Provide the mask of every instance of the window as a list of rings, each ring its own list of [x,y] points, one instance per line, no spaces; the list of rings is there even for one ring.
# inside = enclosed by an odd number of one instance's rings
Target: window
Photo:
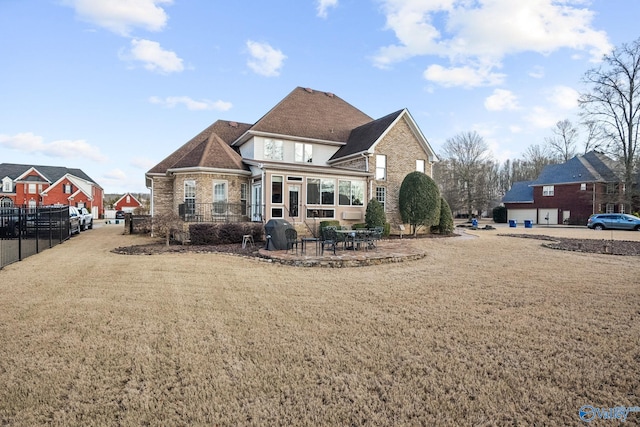
[[[339,180],[339,205],[351,206],[363,206],[364,196],[364,182],[360,181],[347,181]]]
[[[376,180],[386,180],[386,156],[384,155],[376,155]]]
[[[625,206],[624,204],[620,204],[619,207],[619,213],[620,213],[624,214],[625,212]]]
[[[66,194],[71,194],[72,192],[72,185],[70,184],[64,184],[63,187],[63,192]]]
[[[582,191],[586,191],[587,188],[587,184],[585,183],[581,183],[580,190]]]
[[[13,200],[7,197],[2,197],[4,198],[0,198],[0,207],[11,207],[13,204]]]
[[[420,172],[425,173],[425,160],[419,159],[417,160],[416,161],[416,171]]]
[[[386,199],[386,188],[384,187],[376,187],[376,200],[382,204],[384,210],[385,207]]]
[[[29,183],[28,186],[28,193],[31,194],[36,194],[36,188],[37,188],[35,183]]]
[[[241,183],[240,186],[240,194],[241,208],[241,212],[242,216],[247,214],[247,208],[248,188],[248,184],[246,183]]]
[[[194,180],[188,180],[184,182],[184,193],[185,213],[189,215],[194,215],[195,213],[196,188],[196,184]]]
[[[3,192],[12,192],[12,180],[8,178],[5,178],[3,181]]]
[[[606,206],[606,213],[614,213],[615,209],[615,205],[612,203],[607,203]]]
[[[303,180],[304,179],[300,176],[287,176],[287,181],[292,182],[302,182]]]
[[[307,204],[314,204],[333,205],[335,202],[335,181],[331,180],[315,178],[307,178]]]
[[[296,142],[294,148],[294,158],[295,162],[301,162],[312,163],[312,150],[313,146],[311,144],[299,143]]]
[[[283,160],[283,140],[278,140],[266,139],[264,146],[264,158],[268,160]]]
[[[271,198],[271,202],[280,204],[283,203],[283,176],[272,176],[271,179],[272,183]]]
[[[543,191],[542,195],[545,196],[554,196],[554,186],[543,186]]]
[[[213,181],[213,202],[214,214],[226,214],[227,194],[227,181]]]
[[[307,209],[307,218],[334,218],[335,216],[335,211],[332,209]]]
[[[130,202],[130,195],[127,195],[126,198],[126,203],[129,204]]]

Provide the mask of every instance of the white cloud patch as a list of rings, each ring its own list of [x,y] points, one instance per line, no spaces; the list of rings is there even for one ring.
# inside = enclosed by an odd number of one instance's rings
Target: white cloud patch
[[[426,80],[436,83],[446,87],[461,86],[470,88],[480,86],[491,86],[500,84],[504,81],[505,75],[491,72],[490,68],[477,68],[473,66],[454,67],[446,68],[440,65],[435,64],[430,66],[424,71],[423,75]]]
[[[495,89],[492,95],[491,95],[485,99],[484,105],[487,110],[492,111],[517,110],[518,106],[517,97],[511,91],[502,89]]]
[[[576,90],[570,87],[564,86],[557,86],[552,89],[550,94],[547,99],[554,105],[561,109],[568,110],[574,109],[578,107],[578,100],[580,95]]]
[[[273,48],[267,43],[262,43],[249,40],[246,43],[250,57],[246,64],[256,73],[268,77],[278,76],[283,65],[284,60],[287,58],[281,51]]]
[[[337,7],[338,3],[338,0],[317,0],[318,5],[317,8],[317,16],[323,18],[327,18],[328,14],[328,9],[333,7]]]
[[[544,78],[545,74],[545,71],[543,67],[539,66],[534,66],[530,72],[529,71],[529,76],[533,78],[538,79]]]
[[[525,120],[535,127],[542,129],[548,129],[553,127],[560,120],[562,120],[562,116],[547,109],[543,107],[538,106],[533,108],[531,112],[526,116],[525,115]]]
[[[131,61],[138,61],[143,63],[145,69],[163,74],[167,74],[175,72],[180,72],[184,71],[183,60],[173,52],[162,48],[159,43],[153,41],[142,39],[133,39],[131,42],[131,47],[129,51],[121,53],[121,59]]]
[[[198,101],[186,96],[175,96],[167,97],[163,99],[159,97],[154,96],[149,98],[149,103],[162,105],[168,108],[174,108],[179,105],[184,105],[188,110],[195,111],[211,110],[220,111],[227,111],[232,108],[232,104],[221,100],[215,101],[204,99]]]
[[[150,31],[160,31],[165,27],[168,17],[161,5],[171,5],[174,0],[63,0],[64,3],[74,9],[79,19],[97,25],[122,36],[128,36],[134,28],[141,28]]]
[[[102,163],[106,161],[107,157],[102,154],[98,148],[90,145],[84,140],[57,140],[49,143],[45,143],[43,138],[30,132],[25,133],[20,133],[13,136],[5,135],[0,134],[0,146],[22,152],[36,155],[41,154],[49,157],[70,159],[75,158],[87,159]]]
[[[493,68],[499,68],[504,56],[524,52],[534,52],[546,55],[562,48],[568,48],[588,53],[593,60],[599,60],[612,49],[605,32],[593,29],[591,23],[594,17],[594,12],[586,8],[583,0],[539,0],[523,2],[511,0],[472,1],[467,0],[381,0],[386,18],[386,26],[395,33],[399,43],[381,48],[374,60],[376,65],[383,68],[400,61],[417,56],[435,55],[449,59],[453,70],[477,69],[490,76]],[[488,80],[477,79],[462,83],[466,86],[487,84]],[[486,64],[491,64],[489,70],[483,70]]]

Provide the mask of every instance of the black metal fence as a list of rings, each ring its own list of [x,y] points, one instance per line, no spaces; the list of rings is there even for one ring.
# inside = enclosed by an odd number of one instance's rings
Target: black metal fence
[[[68,206],[55,206],[53,207],[0,207],[0,268],[52,247],[70,238],[69,211]]]

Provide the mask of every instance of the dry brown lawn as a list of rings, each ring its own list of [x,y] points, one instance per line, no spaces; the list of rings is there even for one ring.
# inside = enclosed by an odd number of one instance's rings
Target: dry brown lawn
[[[410,244],[424,245],[428,256],[418,261],[349,269],[299,268],[222,254],[171,254],[129,257],[109,252],[115,247],[148,242],[148,238],[121,235],[121,226],[102,226],[0,271],[0,425],[22,426],[255,425],[366,425],[379,426],[458,425],[579,425],[578,410],[585,403],[600,407],[640,406],[640,258],[559,251],[543,248],[538,240],[497,236],[514,230],[476,231],[478,238],[420,239]],[[558,229],[524,231],[519,232],[640,240],[640,233]],[[626,425],[640,424],[640,414],[631,414]]]

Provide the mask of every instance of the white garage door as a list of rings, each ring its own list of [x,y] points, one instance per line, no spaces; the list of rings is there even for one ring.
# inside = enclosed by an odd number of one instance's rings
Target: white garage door
[[[558,225],[558,208],[543,208],[545,209],[540,208],[538,211],[538,223],[545,225],[547,224],[552,225]]]
[[[531,220],[535,225],[537,217],[538,217],[536,209],[507,209],[507,220],[516,220],[518,225],[519,224],[523,225],[525,220]]]

